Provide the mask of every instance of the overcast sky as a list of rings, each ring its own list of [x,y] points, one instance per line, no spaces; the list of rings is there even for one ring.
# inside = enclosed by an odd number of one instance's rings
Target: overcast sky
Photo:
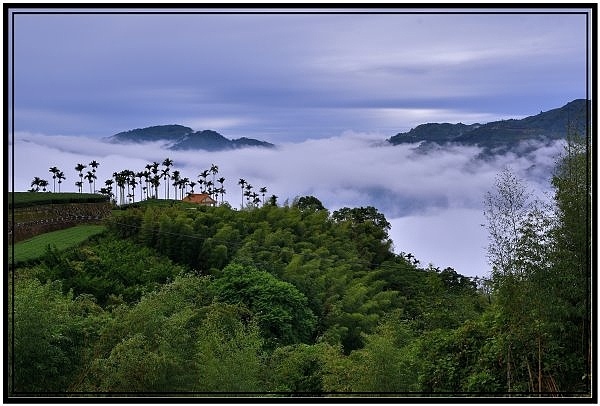
[[[454,267],[462,274],[485,276],[489,270],[484,253],[488,238],[483,226],[482,201],[499,171],[510,165],[539,195],[548,192],[552,166],[562,148],[558,143],[542,147],[528,156],[503,155],[484,161],[477,158],[479,150],[473,147],[442,149],[418,155],[410,145],[386,146],[384,139],[425,122],[481,123],[508,118],[519,118],[562,106],[575,99],[586,97],[586,16],[582,14],[550,14],[539,8],[535,14],[462,14],[416,14],[402,8],[403,14],[145,14],[14,14],[14,62],[14,116],[14,182],[8,189],[27,190],[34,176],[52,180],[47,168],[57,165],[67,176],[62,191],[75,191],[75,164],[99,160],[98,178],[101,185],[115,170],[142,170],[147,163],[170,157],[183,175],[193,179],[215,162],[226,179],[227,198],[236,207],[239,201],[237,180],[243,177],[257,188],[265,186],[282,201],[304,195],[315,195],[332,211],[344,206],[355,207],[373,205],[387,216],[397,252],[413,252],[424,266]],[[214,153],[165,150],[159,146],[117,146],[100,139],[125,130],[163,124],[183,124],[196,130],[213,129],[230,138],[251,137],[276,143],[277,150],[251,149]]]
[[[345,131],[379,132],[388,137],[424,122],[484,122],[505,118],[522,117],[561,106],[574,99],[586,97],[586,14],[549,14],[538,8],[535,14],[483,14],[448,14],[449,9],[439,14],[414,14],[412,9],[398,9],[405,14],[372,14],[365,8],[361,14],[22,14],[14,15],[15,130],[51,134],[107,136],[125,130],[161,124],[184,124],[196,130],[213,129],[230,138],[249,136],[276,142],[335,136]]]

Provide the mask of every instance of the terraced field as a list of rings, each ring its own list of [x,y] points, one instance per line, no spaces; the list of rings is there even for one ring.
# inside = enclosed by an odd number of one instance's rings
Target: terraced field
[[[9,263],[13,264],[17,264],[37,259],[44,255],[49,245],[61,251],[78,245],[86,241],[93,236],[103,233],[107,228],[102,225],[97,225],[85,224],[39,235],[34,237],[17,243],[13,246],[9,245],[8,251]]]
[[[111,205],[108,201],[108,197],[96,194],[16,192],[9,195],[9,211],[8,215],[9,231],[9,239],[11,243],[25,240],[42,234],[72,227],[83,224],[98,224],[106,217],[110,215]]]

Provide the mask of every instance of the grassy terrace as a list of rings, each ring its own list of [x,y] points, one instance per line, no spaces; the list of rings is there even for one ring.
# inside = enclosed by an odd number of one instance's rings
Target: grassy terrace
[[[42,205],[56,204],[77,203],[98,203],[108,201],[108,197],[100,194],[80,193],[61,193],[39,192],[16,192],[8,194],[8,204],[9,208],[18,208]]]
[[[64,250],[68,248],[76,246],[86,241],[91,237],[103,233],[107,228],[102,225],[80,225],[74,227],[42,234],[27,240],[19,242],[14,245],[14,263],[13,260],[13,248],[10,244],[8,249],[9,263],[17,264],[37,259],[44,255],[49,244],[59,250]]]

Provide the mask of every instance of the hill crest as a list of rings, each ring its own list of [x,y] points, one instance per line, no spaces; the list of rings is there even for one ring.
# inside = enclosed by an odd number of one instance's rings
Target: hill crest
[[[448,123],[428,123],[419,125],[407,132],[397,134],[386,140],[393,145],[408,143],[421,143],[420,148],[426,148],[432,144],[443,145],[451,144],[474,145],[482,147],[488,152],[508,150],[516,146],[522,141],[536,140],[541,141],[548,141],[566,138],[568,126],[573,126],[575,130],[581,132],[585,130],[585,122],[590,118],[590,104],[584,99],[576,99],[559,108],[554,109],[521,119],[514,119],[502,120],[481,124],[477,123],[468,125],[461,123],[454,124]]]
[[[216,151],[249,147],[260,147],[271,148],[276,146],[268,142],[244,137],[236,139],[228,139],[216,131],[210,130],[195,131],[189,127],[175,124],[169,125],[161,125],[135,129],[121,132],[107,138],[108,142],[119,143],[128,143],[161,142],[167,143],[167,148],[173,150],[195,150],[199,149],[209,151]]]

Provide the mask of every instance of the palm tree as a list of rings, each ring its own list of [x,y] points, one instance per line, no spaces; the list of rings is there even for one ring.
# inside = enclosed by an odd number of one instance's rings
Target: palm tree
[[[160,185],[160,179],[159,175],[155,175],[150,179],[150,183],[153,187],[155,192],[154,198],[158,199],[158,189]]]
[[[166,167],[163,171],[163,176],[164,174],[166,182],[165,186],[166,192],[166,199],[169,199],[169,182],[170,178],[169,169],[173,164],[172,160],[168,158],[167,158],[163,161],[162,165]]]
[[[169,185],[169,184],[168,180],[170,179],[169,170],[170,169],[166,168],[161,171],[161,175],[160,175],[165,181],[165,199],[168,199]]]
[[[159,195],[158,191],[160,184],[160,176],[158,173],[158,169],[159,163],[154,161],[151,165],[151,173],[155,176],[152,178],[153,182],[152,183],[154,187],[155,191],[155,198],[158,199]]]
[[[191,189],[190,193],[193,194],[194,192],[194,187],[197,183],[192,181],[192,182],[189,183]]]
[[[247,198],[247,204],[249,204],[250,203],[250,199],[252,195],[252,191],[253,187],[251,184],[247,183],[245,188],[246,190],[245,195]]]
[[[89,165],[91,168],[92,166],[92,173],[95,175],[96,173],[96,169],[99,165],[99,163],[95,160],[93,160]],[[95,184],[95,180],[98,178],[95,176],[93,178],[93,184],[94,194],[96,190]]]
[[[135,178],[136,176],[139,180],[140,181],[136,184],[142,185],[142,179],[144,176],[144,172],[140,171],[140,172],[135,173]],[[140,201],[144,200],[143,199],[142,191],[146,189],[142,187],[140,187],[140,188]]]
[[[223,197],[226,191],[222,186],[220,188],[216,189],[216,193],[217,191],[221,196],[221,204],[223,204],[224,198],[225,197]]]
[[[107,179],[105,182],[107,193],[109,197],[109,198],[113,196],[112,189],[112,184],[115,182],[111,179]]]
[[[40,187],[42,187],[43,192],[46,192],[46,187],[48,186],[49,182],[47,180],[41,179],[39,183]]]
[[[134,204],[135,202],[135,188],[138,183],[138,181],[137,183],[133,174],[129,180],[132,190],[131,194],[133,202]]]
[[[218,172],[219,169],[217,165],[213,164],[211,164],[210,172],[212,173],[212,185],[216,184],[215,183],[215,176]],[[215,194],[215,199],[216,197],[216,192]]]
[[[209,172],[209,170],[204,170],[197,176],[203,179],[199,180],[200,184],[207,185],[206,177],[207,179]],[[203,192],[205,192],[208,190],[205,188],[204,187]]]
[[[177,170],[175,170],[172,174],[171,178],[173,181],[172,186],[173,184],[174,190],[174,196],[176,200],[177,198],[177,187],[179,186],[180,176],[180,172]]]
[[[189,178],[185,177],[180,181],[181,187],[181,199],[185,198],[184,197],[184,190],[187,191],[187,186],[189,183]]]
[[[90,193],[94,193],[92,191],[92,184],[96,178],[96,176],[92,171],[88,171],[84,178],[88,180],[90,187]]]
[[[244,204],[243,206],[244,193],[244,189],[247,182],[242,178],[240,178],[238,184],[241,185],[242,197],[241,207],[243,210]]]
[[[218,191],[221,195],[221,203],[223,203],[223,194],[225,193],[224,184],[225,179],[224,177],[220,177],[220,178],[216,180],[220,183],[220,187],[218,190]]]
[[[83,176],[84,176],[82,172],[87,166],[80,163],[79,162],[75,168],[75,170],[79,172],[79,175],[81,183],[83,184]],[[80,186],[80,193],[82,192]]]
[[[59,189],[59,194],[61,191],[61,186],[62,180],[66,180],[66,178],[63,172],[61,171],[60,170],[57,174]]]
[[[114,194],[115,196],[115,204],[117,200],[117,196],[119,189],[119,177],[118,172],[113,172],[112,178],[113,176],[114,180],[114,184],[115,183],[117,188],[116,189]]]
[[[261,187],[259,190],[259,191],[262,195],[262,199],[263,207],[265,204],[265,195],[267,192],[267,188],[265,187]]]
[[[56,166],[52,166],[54,167],[49,168],[49,173],[50,171],[53,175],[52,177],[53,179],[53,192],[57,191],[56,190],[56,180],[57,176],[60,171]]]
[[[75,184],[78,188],[79,189],[79,193],[82,193],[82,187],[83,183],[82,181],[79,181],[75,182]]]
[[[31,184],[32,189],[30,191],[36,192],[39,191],[40,185],[40,181],[41,183],[42,179],[36,176],[32,181]]]
[[[122,170],[121,172],[115,173],[115,181],[118,187],[120,192],[119,201],[121,205],[124,204],[125,196],[125,190],[126,178]]]
[[[143,172],[144,179],[145,181],[145,185],[143,188],[144,192],[145,190],[146,199],[148,199],[149,195],[148,196],[150,183],[150,172],[147,170]]]

